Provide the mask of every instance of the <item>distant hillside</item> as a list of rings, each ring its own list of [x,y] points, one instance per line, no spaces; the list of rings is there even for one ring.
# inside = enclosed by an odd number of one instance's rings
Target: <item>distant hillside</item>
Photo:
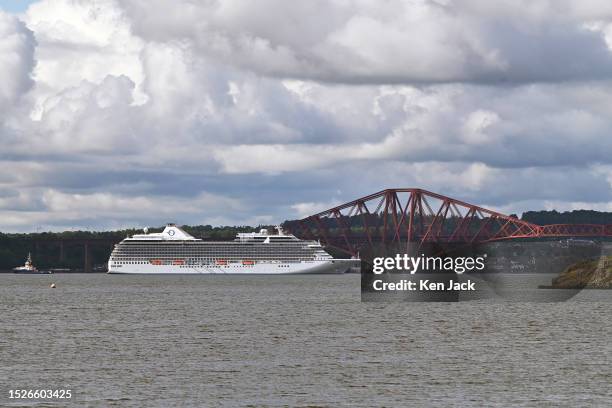
[[[72,245],[65,248],[64,261],[60,263],[58,257],[59,252],[57,244],[52,243],[59,238],[108,238],[119,241],[129,235],[143,232],[139,229],[128,229],[124,230],[99,232],[83,231],[69,231],[57,233],[4,234],[0,232],[0,270],[6,270],[22,264],[27,256],[28,252],[32,252],[35,264],[40,267],[45,268],[56,267],[77,269],[83,266],[83,251],[81,247]],[[522,214],[522,219],[540,225],[565,223],[612,224],[612,213],[587,210],[578,210],[562,213],[554,211],[528,211]],[[210,225],[183,226],[183,228],[194,237],[206,240],[232,240],[238,232],[255,232],[262,228],[267,228],[272,231],[273,226],[224,226],[214,227]],[[104,264],[108,259],[111,248],[96,246],[91,248],[92,264]],[[162,231],[163,227],[149,229],[152,233]],[[360,217],[354,217],[357,222]],[[291,220],[285,223],[290,224]]]
[[[563,212],[559,212],[555,210],[549,211],[543,210],[541,211],[528,211],[523,213],[521,219],[538,225],[563,224],[612,224],[612,212],[604,212],[589,210],[578,210]],[[363,216],[359,215],[353,215],[344,218],[344,223],[352,228],[358,228],[363,226]],[[383,219],[381,214],[368,215],[370,219],[368,222],[370,226],[381,225]],[[322,225],[332,228],[336,228],[336,220],[332,217],[321,219]],[[282,223],[287,229],[297,228],[298,220],[289,220]],[[510,217],[519,218],[514,214],[509,214]],[[451,228],[448,224],[446,227]]]
[[[36,266],[43,268],[66,268],[75,269],[82,268],[84,263],[84,252],[81,245],[65,245],[64,259],[61,263],[58,258],[59,254],[58,244],[53,241],[63,238],[81,239],[96,238],[106,238],[119,241],[128,236],[137,233],[142,233],[142,229],[130,229],[125,230],[99,232],[85,231],[68,231],[56,233],[49,232],[22,234],[8,234],[0,233],[0,270],[7,270],[24,263],[28,253],[31,252]],[[210,225],[201,225],[197,226],[184,226],[183,229],[195,237],[205,240],[232,240],[238,232],[253,232],[258,231],[262,228],[267,228],[272,231],[273,226],[224,226],[214,227]],[[91,251],[93,265],[107,263],[111,248],[104,246],[92,246]],[[149,228],[150,232],[161,232],[163,227]]]
[[[522,220],[540,225],[559,224],[612,224],[612,212],[604,212],[589,210],[576,210],[563,212],[553,211],[527,211],[522,214]]]

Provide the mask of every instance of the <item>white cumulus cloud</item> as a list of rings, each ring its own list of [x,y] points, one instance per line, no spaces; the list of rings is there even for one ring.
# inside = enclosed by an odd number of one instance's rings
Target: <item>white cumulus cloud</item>
[[[160,225],[169,220],[192,223],[276,223],[389,187],[419,187],[513,212],[555,205],[603,208],[612,200],[611,165],[612,137],[612,53],[610,43],[612,8],[608,1],[547,1],[421,0],[378,2],[350,0],[300,2],[215,0],[170,2],[157,0],[39,0],[20,16],[0,12],[0,164],[12,171],[0,174],[0,230],[31,230],[35,224],[54,229],[74,227],[106,228],[136,224]]]

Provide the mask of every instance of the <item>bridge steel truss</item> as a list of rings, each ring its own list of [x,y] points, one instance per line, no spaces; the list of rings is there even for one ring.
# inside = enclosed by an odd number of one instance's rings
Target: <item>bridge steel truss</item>
[[[477,243],[522,238],[563,237],[612,237],[612,225],[582,224],[561,224],[541,226],[439,194],[416,188],[384,190],[315,214],[300,220],[287,222],[285,226],[299,238],[319,240],[326,246],[335,248],[354,255],[365,247],[413,242],[418,243],[418,247],[426,243]]]

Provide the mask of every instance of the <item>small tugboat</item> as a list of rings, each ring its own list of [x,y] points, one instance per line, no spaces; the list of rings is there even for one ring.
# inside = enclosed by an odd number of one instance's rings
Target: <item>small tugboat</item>
[[[15,273],[26,274],[51,274],[52,272],[48,270],[39,270],[33,265],[30,252],[29,254],[28,252],[28,257],[24,265],[22,266],[17,267],[13,268],[13,272]]]

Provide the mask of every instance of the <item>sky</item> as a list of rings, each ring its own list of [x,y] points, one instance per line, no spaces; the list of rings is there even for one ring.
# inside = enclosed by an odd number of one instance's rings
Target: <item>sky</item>
[[[30,4],[34,2],[34,0],[0,0],[0,8],[6,12],[16,13],[20,13],[26,10]]]
[[[235,0],[45,0],[0,2],[0,232],[83,229],[96,230],[178,224],[247,225],[272,224],[307,215],[389,187],[419,187],[507,213],[546,209],[569,210],[581,208],[612,211],[612,3],[608,1],[532,0],[424,0],[386,1],[344,0],[289,2],[282,0],[239,1]]]

